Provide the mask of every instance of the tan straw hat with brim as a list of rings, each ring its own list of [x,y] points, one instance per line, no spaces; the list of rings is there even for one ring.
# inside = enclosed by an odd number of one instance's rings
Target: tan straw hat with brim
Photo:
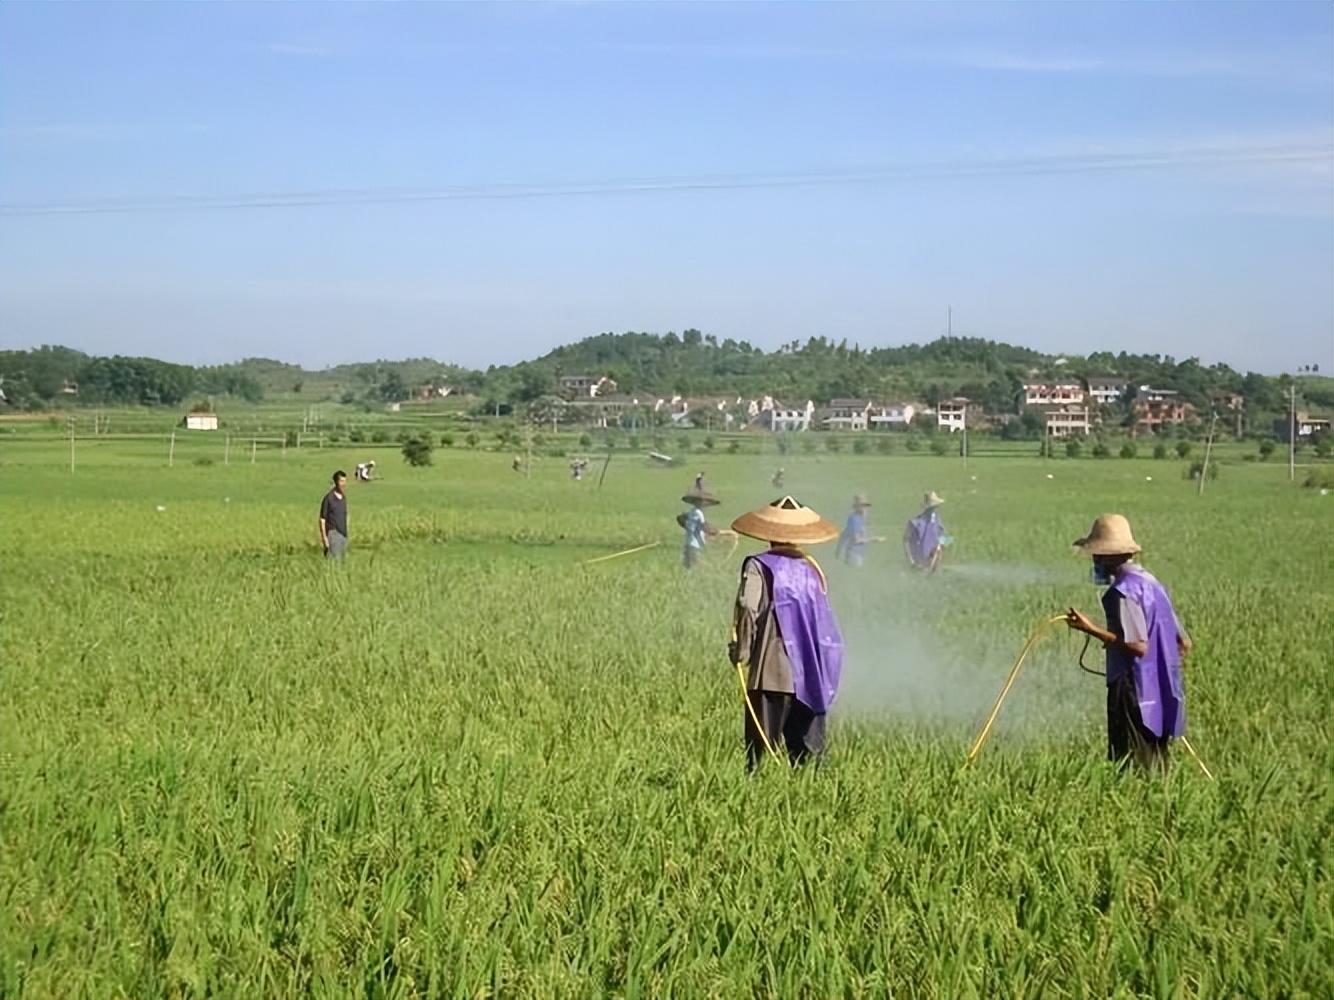
[[[704,506],[710,506],[717,505],[721,502],[706,489],[692,490],[681,497],[683,503],[692,504],[697,503]]]
[[[852,505],[854,508],[863,507],[870,507],[872,505],[868,497],[864,494],[854,494]]]
[[[784,496],[766,506],[738,517],[730,526],[738,533],[763,541],[799,545],[827,542],[839,537],[840,531],[836,526],[825,520],[813,510],[803,505],[790,496]]]
[[[1122,515],[1113,513],[1099,516],[1094,522],[1087,536],[1072,543],[1077,548],[1088,555],[1131,555],[1141,552],[1141,547],[1133,538],[1129,521]]]
[[[933,491],[928,491],[924,497],[924,505],[929,508],[941,505],[945,502],[943,498]]]

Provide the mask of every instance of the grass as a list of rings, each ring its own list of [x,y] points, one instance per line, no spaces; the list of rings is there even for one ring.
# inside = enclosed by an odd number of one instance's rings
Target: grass
[[[196,440],[179,444],[174,466],[133,440],[89,444],[72,475],[59,438],[0,445],[0,635],[0,997],[738,997],[1328,997],[1331,866],[1330,499],[1290,485],[1278,467],[1235,463],[1199,498],[1173,462],[959,459],[817,455],[692,457],[724,500],[721,521],[769,498],[768,476],[781,460],[795,495],[838,519],[854,489],[872,493],[872,528],[894,537],[926,487],[946,494],[952,570],[925,582],[904,572],[894,544],[876,549],[862,572],[826,565],[851,654],[825,766],[744,776],[740,706],[723,655],[739,557],[717,547],[693,576],[679,570],[674,515],[694,469],[658,470],[618,452],[603,488],[570,482],[559,459],[541,461],[531,481],[509,472],[507,454],[438,449],[434,468],[411,470],[383,456],[384,481],[350,488],[352,554],[341,568],[318,559],[314,515],[331,467],[352,468],[363,449],[260,451],[256,463],[194,465]],[[1187,676],[1192,739],[1219,779],[1209,784],[1182,758],[1165,779],[1116,778],[1102,762],[1101,684],[1074,669],[1079,645],[1062,633],[1039,645],[976,768],[961,772],[962,754],[1032,623],[1073,603],[1096,612],[1096,593],[1067,544],[1109,509],[1126,512],[1197,642]],[[575,561],[653,540],[663,547],[589,568]]]

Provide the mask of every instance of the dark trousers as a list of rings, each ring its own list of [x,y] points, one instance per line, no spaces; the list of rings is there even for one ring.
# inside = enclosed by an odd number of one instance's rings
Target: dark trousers
[[[825,716],[816,714],[790,694],[748,690],[748,699],[763,728],[763,733],[771,747],[780,754],[785,751],[790,764],[797,766],[813,756],[821,756],[825,749]],[[764,740],[749,709],[745,714],[745,738],[749,770],[754,770],[768,753]]]
[[[1168,738],[1156,736],[1144,726],[1132,675],[1125,675],[1110,683],[1107,688],[1108,759],[1125,771],[1132,761],[1146,770],[1165,769],[1168,763]]]

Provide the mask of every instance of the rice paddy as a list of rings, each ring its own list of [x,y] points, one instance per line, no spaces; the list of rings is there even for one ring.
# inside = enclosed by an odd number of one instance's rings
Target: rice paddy
[[[527,478],[510,472],[507,454],[438,450],[434,467],[413,470],[380,454],[383,481],[349,487],[351,550],[343,566],[323,563],[314,520],[329,472],[366,456],[329,447],[200,466],[184,442],[173,463],[112,441],[85,449],[71,474],[60,438],[0,449],[0,997],[124,997],[1329,997],[1332,947],[1330,659],[1334,498],[1292,486],[1278,466],[1232,463],[1201,497],[1174,462],[851,456],[712,455],[666,470],[619,451],[601,489],[548,458]],[[871,530],[890,537],[858,571],[824,560],[850,652],[827,760],[817,769],[743,771],[740,703],[725,655],[740,550],[719,544],[689,576],[679,568],[678,499],[699,465],[723,500],[715,524],[769,499],[775,465],[787,466],[787,491],[839,521],[854,490],[872,495]],[[1191,739],[1217,777],[1211,783],[1180,753],[1166,777],[1116,776],[1104,761],[1103,686],[1075,667],[1081,644],[1060,629],[1039,644],[976,767],[961,769],[964,752],[1032,625],[1072,604],[1097,613],[1097,591],[1068,545],[1104,510],[1126,512],[1196,642],[1186,670]],[[944,520],[956,541],[938,578],[909,574],[895,539],[925,488],[945,494]],[[661,546],[591,567],[577,561],[655,541]]]

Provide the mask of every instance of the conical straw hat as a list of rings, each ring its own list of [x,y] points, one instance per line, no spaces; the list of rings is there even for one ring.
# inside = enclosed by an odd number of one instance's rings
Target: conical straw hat
[[[924,506],[929,508],[941,505],[945,502],[943,498],[933,491],[928,491],[924,497]]]
[[[697,503],[707,506],[718,505],[720,502],[715,496],[706,489],[692,489],[681,497],[682,501],[688,504]]]
[[[785,496],[764,507],[741,516],[732,523],[732,529],[749,537],[768,542],[796,544],[813,544],[830,541],[838,537],[840,533],[836,526],[820,517],[815,511],[803,505],[790,496]]]
[[[1122,555],[1135,554],[1141,552],[1141,546],[1134,540],[1127,517],[1113,513],[1099,516],[1094,522],[1087,536],[1077,540],[1072,545],[1089,555]]]

